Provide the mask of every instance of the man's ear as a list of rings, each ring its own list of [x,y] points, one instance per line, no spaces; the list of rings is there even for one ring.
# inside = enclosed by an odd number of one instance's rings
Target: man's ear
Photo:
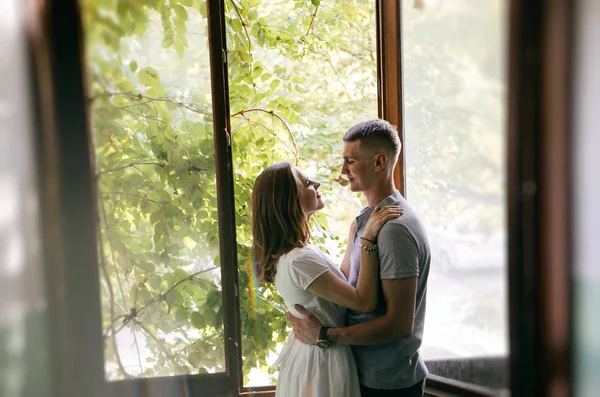
[[[375,169],[378,173],[379,172],[386,168],[389,158],[388,160],[388,155],[384,152],[380,152],[376,154],[375,159]]]

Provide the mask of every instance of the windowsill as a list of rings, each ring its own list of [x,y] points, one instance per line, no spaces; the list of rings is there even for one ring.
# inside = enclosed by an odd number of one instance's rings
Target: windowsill
[[[484,387],[434,375],[428,375],[426,383],[425,396],[442,397],[495,397],[504,395],[506,391],[495,390]]]
[[[507,388],[509,383],[508,378],[509,366],[508,357],[504,356],[484,357],[460,358],[437,360],[426,360],[426,364],[431,375],[434,375],[441,379],[450,379],[469,385],[479,385],[490,390],[499,390]]]
[[[434,375],[429,375],[426,382],[425,395],[435,397],[495,397],[503,395],[506,392],[491,389]],[[275,386],[263,386],[265,387],[246,388],[240,393],[240,397],[275,397]]]

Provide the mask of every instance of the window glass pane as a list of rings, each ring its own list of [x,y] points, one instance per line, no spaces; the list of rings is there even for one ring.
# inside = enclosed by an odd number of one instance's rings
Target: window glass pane
[[[224,372],[224,351],[213,135],[206,8],[204,1],[115,1],[85,0],[82,12],[86,37],[88,87],[98,188],[98,210],[100,269],[107,380],[126,378]]]
[[[345,178],[339,178],[342,164],[342,135],[351,126],[360,121],[377,117],[375,0],[341,0],[317,2],[303,1],[264,0],[260,1],[225,1],[226,10],[230,95],[236,201],[242,336],[242,352],[244,363],[244,385],[250,386],[275,384],[277,374],[272,366],[287,336],[284,304],[272,285],[259,285],[252,271],[251,255],[250,200],[254,180],[261,170],[276,161],[285,160],[297,163],[314,179],[322,183],[320,189],[326,204],[325,209],[311,218],[312,242],[329,253],[340,264],[350,224],[362,206],[362,197],[349,191]]]
[[[507,302],[506,179],[505,145],[506,137],[506,67],[507,15],[506,2],[500,0],[476,2],[462,0],[449,2],[433,1],[403,1],[402,15],[406,174],[407,178],[407,199],[416,207],[426,224],[432,249],[432,262],[428,288],[427,313],[422,354],[427,361],[431,373],[493,387],[505,387],[508,346]]]
[[[600,114],[597,107],[600,102],[600,78],[597,71],[600,66],[600,54],[597,43],[600,32],[600,3],[593,0],[585,0],[578,2],[576,9],[576,41],[574,82],[575,87],[573,155],[574,166],[573,225],[572,251],[574,259],[573,290],[573,397],[592,397],[597,395],[600,388],[600,378],[597,373],[600,366],[600,339],[597,334],[600,327],[600,318],[597,311],[600,306],[600,267],[598,263],[598,231],[600,227],[600,211],[596,202],[600,194],[600,179],[598,175],[600,160],[598,153],[600,146],[600,136],[597,129],[600,124]]]

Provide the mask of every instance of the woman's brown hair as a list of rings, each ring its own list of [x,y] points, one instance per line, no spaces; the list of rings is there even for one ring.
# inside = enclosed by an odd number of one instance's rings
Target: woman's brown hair
[[[310,237],[307,218],[305,213],[301,206],[299,195],[301,187],[297,181],[292,163],[280,162],[267,167],[255,180],[252,196],[252,216],[253,256],[260,280],[264,282],[273,282],[276,274],[276,265],[280,257],[297,247],[304,247],[308,242]]]

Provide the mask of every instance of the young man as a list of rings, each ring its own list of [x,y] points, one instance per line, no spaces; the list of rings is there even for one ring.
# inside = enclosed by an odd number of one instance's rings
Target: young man
[[[347,326],[343,328],[324,328],[317,318],[301,306],[296,306],[305,319],[297,318],[287,313],[298,339],[305,343],[316,344],[322,348],[328,348],[330,344],[351,344],[356,358],[361,386],[361,397],[378,396],[422,396],[424,391],[424,380],[428,372],[419,352],[423,333],[427,284],[430,264],[430,248],[424,228],[415,212],[394,186],[393,171],[401,149],[401,145],[396,128],[384,120],[371,120],[354,125],[343,137],[344,147],[342,173],[347,176],[352,192],[363,192],[368,204],[358,215],[350,230],[347,251],[340,267],[352,285],[356,286],[360,262],[360,250],[366,248],[361,234],[366,223],[375,206],[398,205],[404,208],[404,215],[387,223],[381,230],[376,240],[377,252],[380,262],[380,291],[377,308],[374,312],[367,314],[347,310]]]

